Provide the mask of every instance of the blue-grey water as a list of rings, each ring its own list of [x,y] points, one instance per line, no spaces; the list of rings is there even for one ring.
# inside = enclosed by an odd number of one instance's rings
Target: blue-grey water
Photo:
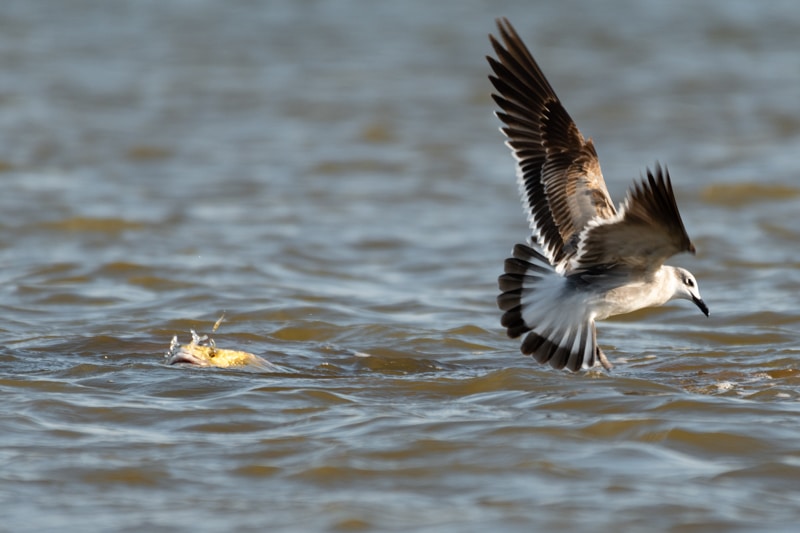
[[[0,11],[0,531],[429,531],[640,531],[645,532],[796,531],[800,516],[800,188],[797,163],[800,135],[800,12],[793,1],[423,2],[200,0],[3,0]],[[672,259],[695,273],[712,314],[708,320],[686,301],[601,323],[597,334],[615,369],[574,375],[536,366],[504,335],[495,303],[497,276],[511,247],[529,234],[517,196],[512,159],[497,128],[485,59],[497,16],[508,16],[525,39],[583,133],[594,138],[611,194],[619,200],[648,164],[668,164],[684,220],[699,254]],[[286,371],[166,366],[164,356],[173,335],[188,343],[190,328],[206,334],[224,311],[227,317],[213,337],[219,347],[249,351]]]

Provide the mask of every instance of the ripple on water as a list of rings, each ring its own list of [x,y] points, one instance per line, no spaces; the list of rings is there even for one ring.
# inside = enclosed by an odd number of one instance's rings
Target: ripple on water
[[[539,3],[508,9],[583,130],[598,142],[609,187],[621,192],[642,163],[659,157],[673,165],[681,210],[699,255],[673,258],[697,274],[713,314],[707,319],[683,302],[601,323],[599,341],[616,366],[611,372],[564,373],[534,364],[500,328],[495,282],[510,247],[530,234],[516,196],[513,163],[497,129],[484,61],[496,5],[486,2],[373,2],[369,8],[276,0],[263,9],[246,0],[187,2],[128,2],[122,11],[103,2],[5,0],[0,20],[2,192],[0,196],[0,497],[4,527],[13,530],[147,531],[590,531],[794,531],[800,521],[797,296],[800,292],[797,227],[796,138],[796,7],[790,3],[705,2],[696,9],[669,2]],[[224,310],[227,318],[213,337],[220,347],[257,354],[286,369],[285,373],[165,365],[171,336],[208,333]],[[620,154],[638,154],[632,169]]]
[[[761,202],[783,202],[791,200],[800,196],[800,188],[778,183],[771,184],[763,183],[720,183],[706,186],[700,193],[700,198],[707,203],[732,208],[739,208],[745,205]]]

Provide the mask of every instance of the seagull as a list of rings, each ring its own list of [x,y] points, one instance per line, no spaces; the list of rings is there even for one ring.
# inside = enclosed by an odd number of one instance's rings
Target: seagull
[[[692,300],[706,316],[710,313],[700,294],[696,278],[686,269],[665,265],[665,260],[680,252],[696,253],[679,214],[668,170],[658,165],[630,189],[624,201],[615,209],[603,179],[593,140],[585,140],[521,38],[506,18],[496,20],[502,43],[492,35],[488,35],[497,58],[486,56],[494,75],[488,76],[496,92],[492,96],[500,110],[495,113],[504,125],[501,129],[515,158],[518,188],[532,233],[529,244],[516,244],[499,280],[498,306],[503,313],[501,323],[511,339],[525,335],[520,352],[554,368],[575,371],[601,365],[608,371],[613,367],[597,344],[595,321],[663,304],[674,299]]]

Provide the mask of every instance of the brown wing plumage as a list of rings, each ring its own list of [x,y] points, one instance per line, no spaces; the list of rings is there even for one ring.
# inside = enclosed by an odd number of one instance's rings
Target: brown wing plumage
[[[618,216],[611,219],[593,221],[581,235],[576,262],[578,268],[587,268],[600,265],[623,265],[636,270],[654,270],[660,267],[668,257],[681,252],[696,252],[686,231],[678,209],[667,169],[657,165],[653,174],[648,168],[647,177],[630,190]]]
[[[505,125],[502,129],[518,162],[517,175],[521,194],[534,235],[553,265],[561,264],[576,253],[579,235],[588,222],[596,217],[612,218],[616,213],[606,188],[595,149],[591,141],[584,139],[574,122],[564,108],[536,62],[508,20],[504,19],[497,21],[502,44],[490,34],[490,40],[498,58],[486,57],[495,75],[489,77],[498,94],[492,96],[502,110],[496,114]]]

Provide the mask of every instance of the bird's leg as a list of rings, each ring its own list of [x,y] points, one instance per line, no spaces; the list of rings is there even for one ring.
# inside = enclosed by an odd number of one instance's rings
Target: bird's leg
[[[599,361],[604,368],[609,372],[614,366],[609,362],[604,353],[598,345],[596,348],[596,355]]]

